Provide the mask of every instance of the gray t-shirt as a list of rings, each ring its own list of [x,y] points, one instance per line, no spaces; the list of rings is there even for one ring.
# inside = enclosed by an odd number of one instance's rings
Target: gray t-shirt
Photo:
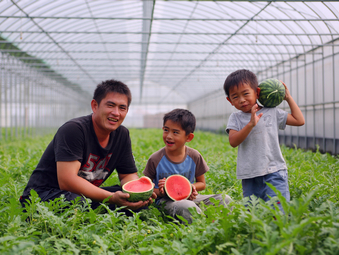
[[[264,107],[257,112],[257,115],[263,112],[263,115],[256,125],[251,131],[244,141],[238,146],[237,169],[237,179],[247,179],[265,175],[287,168],[286,164],[281,152],[279,142],[278,133],[279,129],[284,130],[286,126],[286,122],[288,113],[275,107],[273,108],[266,108]],[[228,134],[230,129],[239,131],[247,125],[251,118],[251,113],[245,113],[241,111],[231,114],[227,126],[226,131]]]

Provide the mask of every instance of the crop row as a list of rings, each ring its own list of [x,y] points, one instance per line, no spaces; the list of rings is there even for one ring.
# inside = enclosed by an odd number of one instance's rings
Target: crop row
[[[206,175],[207,187],[203,194],[222,193],[230,195],[233,201],[230,207],[208,206],[203,208],[203,214],[199,215],[193,212],[194,222],[190,225],[181,224],[176,220],[168,217],[158,208],[152,205],[149,209],[130,217],[123,215],[118,211],[105,212],[106,204],[94,211],[77,203],[67,204],[61,199],[48,203],[41,203],[35,194],[26,212],[23,211],[18,200],[35,166],[52,136],[50,135],[34,138],[27,138],[0,144],[0,254],[7,254],[339,254],[339,159],[330,155],[282,147],[282,152],[288,165],[291,202],[287,204],[282,197],[278,197],[283,203],[285,215],[268,203],[254,199],[252,206],[245,208],[245,201],[242,197],[241,182],[236,179],[235,173],[237,150],[229,145],[227,136],[197,131],[194,140],[187,145],[199,150],[211,169]],[[134,155],[140,176],[150,154],[163,146],[161,130],[149,129],[131,129],[131,137]],[[117,175],[113,175],[104,185],[112,185],[118,183]]]

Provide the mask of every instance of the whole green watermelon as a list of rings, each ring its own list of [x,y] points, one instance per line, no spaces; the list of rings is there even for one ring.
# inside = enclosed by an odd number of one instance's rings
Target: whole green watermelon
[[[279,80],[270,78],[265,80],[259,84],[260,92],[260,94],[258,100],[263,106],[270,108],[278,106],[284,99],[285,95],[285,88],[284,86]]]

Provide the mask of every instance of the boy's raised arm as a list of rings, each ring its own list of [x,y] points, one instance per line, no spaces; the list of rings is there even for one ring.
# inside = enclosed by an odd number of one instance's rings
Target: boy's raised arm
[[[291,111],[291,114],[288,114],[287,118],[286,125],[296,126],[300,126],[304,125],[305,121],[304,117],[299,107],[290,94],[290,93],[285,83],[281,81],[285,88],[285,99],[289,106]]]

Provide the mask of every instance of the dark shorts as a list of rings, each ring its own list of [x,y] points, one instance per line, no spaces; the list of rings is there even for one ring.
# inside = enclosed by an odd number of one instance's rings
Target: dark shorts
[[[78,198],[80,203],[81,202],[85,203],[85,198],[77,194],[71,192],[58,189],[34,188],[35,192],[36,191],[42,201],[51,201],[62,196],[63,195],[66,201],[73,201],[77,199]],[[117,185],[113,186],[105,187],[99,187],[110,192],[122,191],[122,190],[121,186]],[[91,203],[91,209],[95,209],[101,205],[101,202],[93,201]],[[20,201],[23,207],[24,207],[27,202],[27,200],[30,200],[29,197],[20,197]],[[116,205],[114,204],[110,204],[108,205],[109,209],[114,210],[116,209]],[[123,211],[128,215],[133,215],[128,211],[130,210],[120,210]],[[141,208],[144,209],[146,208]]]

